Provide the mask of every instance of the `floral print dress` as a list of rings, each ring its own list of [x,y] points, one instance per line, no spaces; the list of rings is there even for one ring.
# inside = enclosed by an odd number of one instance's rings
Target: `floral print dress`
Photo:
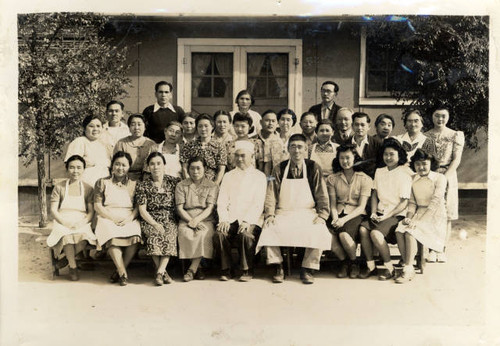
[[[212,139],[205,145],[202,144],[200,139],[196,137],[196,139],[185,144],[181,151],[180,158],[181,163],[187,163],[191,157],[199,156],[203,158],[206,164],[205,173],[205,177],[214,182],[215,180],[219,166],[227,166],[227,151],[225,145]]]
[[[177,256],[177,236],[178,234],[177,221],[175,210],[175,188],[180,179],[166,175],[164,175],[162,186],[159,190],[155,185],[152,179],[148,179],[137,183],[135,196],[137,205],[145,205],[148,212],[154,220],[162,225],[165,231],[164,233],[160,233],[151,225],[141,218],[140,224],[142,232],[146,240],[146,254],[150,256]]]

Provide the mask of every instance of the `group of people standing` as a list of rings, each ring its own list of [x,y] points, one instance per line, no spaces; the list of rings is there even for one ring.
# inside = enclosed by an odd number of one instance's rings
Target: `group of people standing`
[[[403,118],[406,133],[391,137],[395,119],[383,113],[375,121],[376,135],[368,136],[371,120],[368,114],[338,106],[334,100],[340,89],[335,82],[325,81],[321,87],[322,103],[312,107],[298,119],[292,109],[268,110],[261,115],[250,109],[255,101],[249,91],[243,90],[236,96],[237,112],[216,111],[215,115],[188,113],[171,104],[173,85],[163,81],[155,85],[156,103],[139,114],[129,115],[126,126],[122,121],[124,105],[117,100],[107,103],[107,123],[96,116],[87,116],[83,122],[84,135],[70,143],[65,158],[68,178],[54,187],[51,198],[51,211],[54,218],[54,228],[47,241],[56,256],[67,259],[71,280],[78,280],[76,255],[89,244],[108,253],[117,268],[109,280],[126,286],[128,279],[127,267],[142,243],[156,265],[154,283],[159,286],[173,282],[166,269],[171,255],[191,261],[183,280],[204,279],[203,259],[220,258],[220,279],[225,282],[235,275],[231,251],[235,245],[239,253],[239,281],[250,281],[253,277],[254,256],[264,247],[266,264],[274,266],[272,281],[277,283],[284,282],[282,247],[304,248],[300,279],[308,285],[314,282],[313,272],[319,270],[322,251],[331,251],[341,260],[337,277],[364,278],[377,274],[373,254],[375,248],[385,264],[379,275],[380,280],[395,278],[399,284],[414,278],[413,264],[419,242],[430,249],[428,261],[446,262],[444,250],[451,220],[458,219],[458,187],[456,170],[460,162],[464,141],[463,133],[446,127],[450,115],[447,107],[437,107],[430,116],[434,128],[423,134],[424,117],[417,109],[406,112]],[[387,243],[397,243],[401,254],[402,274],[396,277]],[[357,243],[361,244],[362,258],[356,258]],[[293,133],[297,119],[302,133]]]

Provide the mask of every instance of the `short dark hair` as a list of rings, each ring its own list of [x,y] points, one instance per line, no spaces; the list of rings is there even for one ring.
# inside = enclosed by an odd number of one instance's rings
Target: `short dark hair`
[[[110,106],[116,104],[120,106],[121,110],[125,109],[124,108],[124,104],[121,101],[113,100],[109,102],[108,102],[106,106],[106,110],[108,110]]]
[[[316,120],[317,121],[318,121],[318,117],[315,113],[307,111],[303,113],[300,118],[300,122],[302,122],[303,118],[305,118],[307,116],[313,116]]]
[[[164,85],[170,86],[169,87],[171,93],[173,90],[173,85],[170,83],[166,81],[161,81],[155,84],[155,92],[157,92],[159,88],[160,87]]]
[[[407,153],[398,140],[394,138],[390,137],[385,139],[384,140],[379,150],[377,157],[377,167],[381,168],[386,166],[386,165],[383,159],[383,155],[386,148],[392,148],[398,152],[398,166],[403,165],[408,161],[407,157]]]
[[[235,103],[237,104],[238,103],[238,99],[243,95],[248,94],[250,96],[251,102],[251,106],[253,106],[255,102],[255,100],[253,96],[250,92],[249,90],[245,89],[243,90],[241,90],[237,95],[235,99]]]
[[[262,114],[262,118],[264,118],[265,115],[270,114],[275,114],[277,118],[277,113],[273,110],[269,109],[267,110]]]
[[[371,121],[371,120],[368,114],[363,112],[356,112],[352,114],[351,119],[352,117],[352,121],[354,124],[354,120],[357,118],[361,118],[365,117],[367,119],[367,123],[370,123]]]
[[[325,85],[329,84],[334,86],[334,93],[337,94],[340,89],[339,88],[338,84],[333,81],[327,80],[322,83],[321,88]]]
[[[356,164],[362,161],[362,160],[358,153],[354,144],[341,144],[337,149],[336,157],[333,159],[332,164],[332,168],[334,173],[336,173],[342,171],[342,168],[339,161],[340,153],[347,152],[349,151],[353,153],[354,157],[354,161],[353,170],[356,171],[362,171],[362,166]]]
[[[115,153],[112,158],[110,168],[110,172],[112,169],[112,167],[114,163],[117,159],[125,157],[129,163],[129,166],[131,166],[133,161],[131,155],[128,153],[124,151],[119,151]]]
[[[307,139],[306,139],[305,135],[304,135],[300,133],[295,133],[289,137],[288,143],[288,147],[290,146],[290,142],[291,143],[294,141],[304,141],[302,142],[307,143]]]
[[[79,155],[72,155],[66,160],[65,165],[66,169],[70,168],[69,167],[69,163],[73,161],[81,161],[83,163],[83,167],[86,168],[86,163],[83,157]]]
[[[391,122],[393,127],[395,127],[395,123],[394,118],[390,115],[385,113],[381,113],[383,114],[378,115],[375,121],[375,126],[378,126],[382,120],[387,119],[389,119]]]
[[[318,133],[320,126],[325,125],[326,125],[331,127],[333,131],[335,131],[333,123],[328,119],[321,119],[317,124],[315,130],[316,133]]]
[[[101,127],[103,122],[100,117],[96,115],[92,114],[85,117],[82,123],[83,129],[83,134],[85,137],[85,131],[87,126],[88,126],[90,122],[96,119],[98,119],[101,123]]]
[[[206,163],[203,157],[198,155],[193,157],[192,157],[188,159],[188,160],[187,164],[188,170],[192,163],[197,162],[201,162],[204,168],[206,168]]]
[[[415,152],[413,156],[410,161],[410,168],[416,173],[415,164],[418,161],[426,160],[430,160],[431,164],[431,170],[435,172],[438,168],[438,162],[435,157],[431,154],[420,148],[415,151]]]
[[[214,126],[214,121],[212,117],[209,114],[205,113],[200,113],[195,120],[195,122],[196,128],[197,128],[200,121],[203,120],[208,120],[213,128]]]
[[[250,128],[253,124],[253,119],[247,114],[243,114],[238,112],[234,114],[232,123],[234,124],[237,122],[247,122]]]
[[[227,116],[229,120],[229,123],[232,123],[232,117],[230,113],[224,110],[219,110],[215,112],[213,118],[215,122],[219,116]]]
[[[156,157],[160,157],[162,160],[164,164],[166,164],[166,160],[164,156],[161,152],[155,151],[154,151],[150,153],[147,158],[146,163],[148,166],[152,159]]]
[[[134,118],[137,118],[142,120],[145,125],[146,123],[146,121],[143,115],[139,113],[134,114],[130,115],[128,119],[127,120],[127,124],[130,128],[131,123]]]
[[[405,111],[402,118],[404,126],[406,126],[406,124],[408,117],[412,114],[417,114],[420,118],[423,126],[424,124],[424,119],[421,113],[418,109],[412,109]]]
[[[281,110],[277,113],[277,116],[278,122],[282,116],[283,115],[288,114],[292,116],[292,126],[296,125],[297,117],[293,110],[286,108]]]

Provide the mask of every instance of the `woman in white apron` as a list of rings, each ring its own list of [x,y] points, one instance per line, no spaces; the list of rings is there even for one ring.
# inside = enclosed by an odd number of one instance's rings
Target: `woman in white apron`
[[[101,141],[102,127],[102,123],[99,117],[90,115],[83,120],[84,136],[78,137],[69,144],[64,161],[65,163],[72,155],[79,155],[86,161],[86,168],[82,175],[82,181],[93,187],[98,179],[109,175],[110,159],[110,155],[105,144]]]
[[[333,173],[332,163],[336,156],[337,149],[339,145],[331,141],[334,132],[333,125],[330,120],[326,119],[322,119],[317,125],[315,131],[317,135],[317,142],[313,144],[310,149],[309,158],[319,164],[321,168],[323,173],[324,179]]]
[[[125,286],[128,282],[127,267],[136,252],[138,247],[141,242],[141,231],[139,221],[137,220],[138,212],[137,208],[133,205],[136,182],[128,177],[128,171],[132,163],[132,160],[129,154],[119,150],[113,157],[112,162],[112,171],[110,177],[100,179],[96,184],[94,194],[94,205],[97,215],[97,223],[95,232],[97,237],[98,242],[102,247],[106,248],[116,267],[116,271],[111,277],[111,282],[119,282],[121,286]]]
[[[51,212],[54,217],[54,226],[52,231],[47,239],[47,245],[53,249],[55,256],[59,257],[63,251],[69,263],[69,271],[71,280],[75,281],[79,280],[75,256],[84,249],[87,244],[96,245],[96,238],[91,228],[90,222],[93,216],[94,211],[92,201],[92,187],[80,180],[85,168],[85,161],[80,155],[75,155],[68,158],[66,162],[66,168],[70,177],[66,180],[59,183],[54,187],[51,197]]]
[[[257,253],[262,246],[267,246],[267,264],[278,264],[277,274],[282,262],[279,246],[292,247],[302,247],[306,248],[304,259],[302,263],[302,279],[304,283],[313,283],[312,270],[318,270],[321,251],[331,249],[332,237],[325,224],[329,214],[328,197],[324,180],[317,178],[322,195],[326,197],[324,209],[318,212],[316,208],[318,201],[314,199],[320,198],[321,196],[313,196],[308,179],[308,162],[310,168],[317,167],[315,163],[302,158],[307,154],[307,147],[304,136],[300,134],[294,134],[290,139],[289,149],[291,154],[291,160],[287,161],[282,178],[275,213],[269,201],[275,200],[266,196],[266,221],[256,248]],[[288,176],[292,160],[299,163],[298,167],[302,166],[302,177],[291,179]],[[280,173],[275,171],[275,179],[270,182],[273,184],[279,184],[277,177]],[[276,282],[282,282],[282,278],[278,279],[276,274],[272,279]],[[276,167],[281,170],[283,163]],[[274,221],[272,215],[275,214]],[[319,171],[319,168],[313,168]]]
[[[447,216],[445,202],[445,194],[447,183],[445,176],[439,173],[433,172],[437,167],[437,163],[433,156],[420,149],[417,149],[411,161],[411,168],[417,173],[413,179],[411,195],[406,218],[400,222],[396,231],[397,242],[404,264],[402,275],[396,279],[396,283],[403,283],[411,280],[415,275],[413,264],[417,251],[417,241],[421,243],[428,248],[438,252],[442,252],[445,244],[447,225]]]

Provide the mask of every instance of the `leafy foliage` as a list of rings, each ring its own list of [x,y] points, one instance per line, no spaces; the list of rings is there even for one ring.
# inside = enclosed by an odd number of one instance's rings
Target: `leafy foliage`
[[[487,130],[488,125],[489,69],[489,22],[487,17],[459,16],[422,16],[392,17],[366,17],[367,41],[374,45],[396,51],[396,64],[415,77],[410,79],[403,79],[402,83],[416,81],[416,85],[403,85],[390,93],[398,100],[413,101],[405,108],[417,108],[430,117],[432,110],[439,104],[446,104],[450,110],[450,127],[464,131],[469,148],[478,148],[478,140],[476,134],[479,129]]]
[[[53,157],[60,156],[64,144],[82,133],[81,123],[84,117],[90,114],[105,114],[104,106],[109,100],[126,94],[126,87],[130,85],[130,80],[125,76],[129,67],[126,62],[127,49],[114,47],[111,41],[100,35],[107,18],[99,15],[82,13],[37,13],[18,16],[19,62],[19,105],[20,154],[25,165],[29,165],[40,151]]]

